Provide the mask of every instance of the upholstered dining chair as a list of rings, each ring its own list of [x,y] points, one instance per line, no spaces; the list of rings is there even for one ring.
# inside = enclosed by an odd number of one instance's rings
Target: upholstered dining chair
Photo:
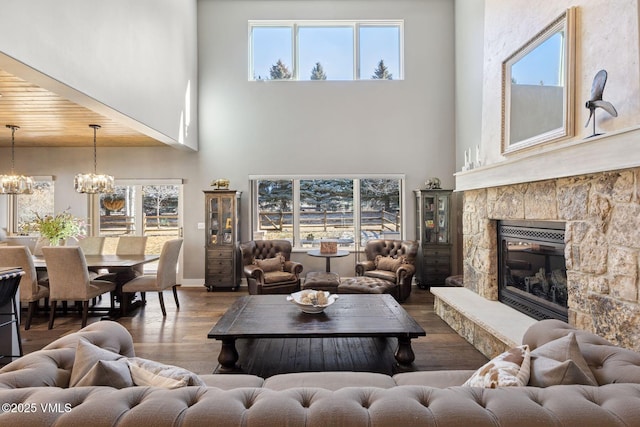
[[[248,285],[249,294],[285,294],[300,291],[300,275],[303,270],[303,265],[290,259],[292,248],[291,242],[284,240],[255,240],[239,244],[242,258],[243,269]]]
[[[122,290],[123,294],[130,293],[140,292],[143,303],[146,303],[145,292],[158,292],[158,296],[163,317],[166,317],[166,312],[163,295],[163,291],[167,289],[172,288],[176,306],[179,310],[179,304],[176,279],[177,273],[177,265],[183,239],[175,239],[164,242],[158,263],[157,272],[155,275],[149,274],[139,276],[129,281],[123,285]],[[125,295],[122,299],[123,304],[122,309],[123,313],[126,313],[129,299]]]
[[[116,248],[116,255],[144,255],[146,250],[147,236],[120,236]],[[133,271],[134,276],[143,275],[143,266],[142,264],[132,269],[126,269],[130,272]],[[110,273],[119,273],[119,275],[125,274],[127,271],[120,269],[110,269]],[[127,277],[126,280],[132,279],[134,277]]]
[[[105,242],[105,237],[101,236],[88,236],[78,240],[78,245],[82,248],[84,255],[102,255]]]
[[[21,267],[25,273],[22,277],[19,284],[20,302],[28,304],[27,315],[24,328],[26,330],[30,329],[31,322],[35,311],[37,310],[39,300],[49,298],[49,289],[38,282],[37,274],[34,265],[31,253],[26,246],[4,246],[0,248],[0,267]]]
[[[75,245],[81,247],[85,256],[90,255],[102,255],[105,242],[105,237],[101,236],[90,236],[79,239]],[[113,281],[116,275],[110,276],[105,275],[109,273],[107,269],[90,269],[90,278],[93,279],[106,280]]]
[[[53,329],[57,301],[81,301],[83,306],[82,313],[82,327],[86,326],[88,315],[89,301],[105,293],[110,292],[111,309],[114,310],[115,288],[115,283],[104,280],[91,280],[85,257],[81,247],[74,246],[54,247],[42,247],[49,277],[50,301],[50,310],[49,329]]]

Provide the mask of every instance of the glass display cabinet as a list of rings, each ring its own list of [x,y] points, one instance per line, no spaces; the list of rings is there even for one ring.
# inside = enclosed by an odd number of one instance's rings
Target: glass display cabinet
[[[205,255],[205,285],[209,291],[219,288],[230,288],[235,291],[239,288],[241,277],[239,270],[241,262],[237,255],[239,239],[239,212],[241,192],[233,190],[212,190],[205,192],[205,228],[206,232]]]
[[[419,254],[416,263],[416,281],[419,287],[425,289],[431,286],[441,286],[445,284],[445,279],[451,275],[452,261],[451,200],[452,190],[430,189],[426,190],[415,190],[416,200],[416,237],[420,242]]]

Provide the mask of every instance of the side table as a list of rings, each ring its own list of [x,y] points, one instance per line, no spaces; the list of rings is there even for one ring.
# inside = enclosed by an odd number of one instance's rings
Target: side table
[[[326,267],[325,271],[328,273],[331,272],[330,262],[331,258],[343,257],[348,255],[350,253],[346,250],[339,250],[335,253],[321,253],[320,249],[308,250],[307,254],[314,257],[326,257]]]

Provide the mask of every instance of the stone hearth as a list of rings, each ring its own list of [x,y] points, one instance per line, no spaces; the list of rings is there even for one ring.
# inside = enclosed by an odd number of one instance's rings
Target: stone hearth
[[[592,331],[621,346],[640,351],[640,307],[638,297],[638,285],[640,250],[640,168],[630,169],[496,187],[468,190],[464,192],[463,224],[463,246],[464,284],[466,288],[491,301],[498,300],[496,229],[497,220],[549,220],[566,222],[565,251],[569,292],[569,323],[583,329]]]

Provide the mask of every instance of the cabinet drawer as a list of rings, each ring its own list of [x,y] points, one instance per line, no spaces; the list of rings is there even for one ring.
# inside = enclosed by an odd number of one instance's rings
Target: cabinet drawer
[[[426,258],[425,261],[425,265],[430,266],[444,265],[449,266],[450,264],[450,259],[447,257],[435,257],[431,258]]]
[[[449,257],[451,253],[451,251],[449,247],[436,248],[430,247],[428,248],[424,248],[423,251],[423,256],[428,257]]]
[[[206,270],[208,275],[220,275],[229,276],[233,273],[233,269],[231,265],[227,264],[208,264]]]
[[[215,268],[218,269],[223,268],[227,268],[231,270],[233,267],[233,263],[231,259],[217,258],[219,259],[207,259],[206,265],[207,269]]]
[[[218,249],[207,250],[207,257],[209,260],[214,259],[229,259],[233,258],[234,250]]]
[[[448,275],[450,271],[450,265],[448,264],[442,264],[438,265],[426,265],[425,268],[425,273],[428,274],[446,274]]]
[[[217,276],[210,276],[206,278],[205,283],[208,286],[217,286],[226,285],[227,287],[231,287],[235,285],[233,283],[234,279],[231,275],[219,276],[215,275]]]

